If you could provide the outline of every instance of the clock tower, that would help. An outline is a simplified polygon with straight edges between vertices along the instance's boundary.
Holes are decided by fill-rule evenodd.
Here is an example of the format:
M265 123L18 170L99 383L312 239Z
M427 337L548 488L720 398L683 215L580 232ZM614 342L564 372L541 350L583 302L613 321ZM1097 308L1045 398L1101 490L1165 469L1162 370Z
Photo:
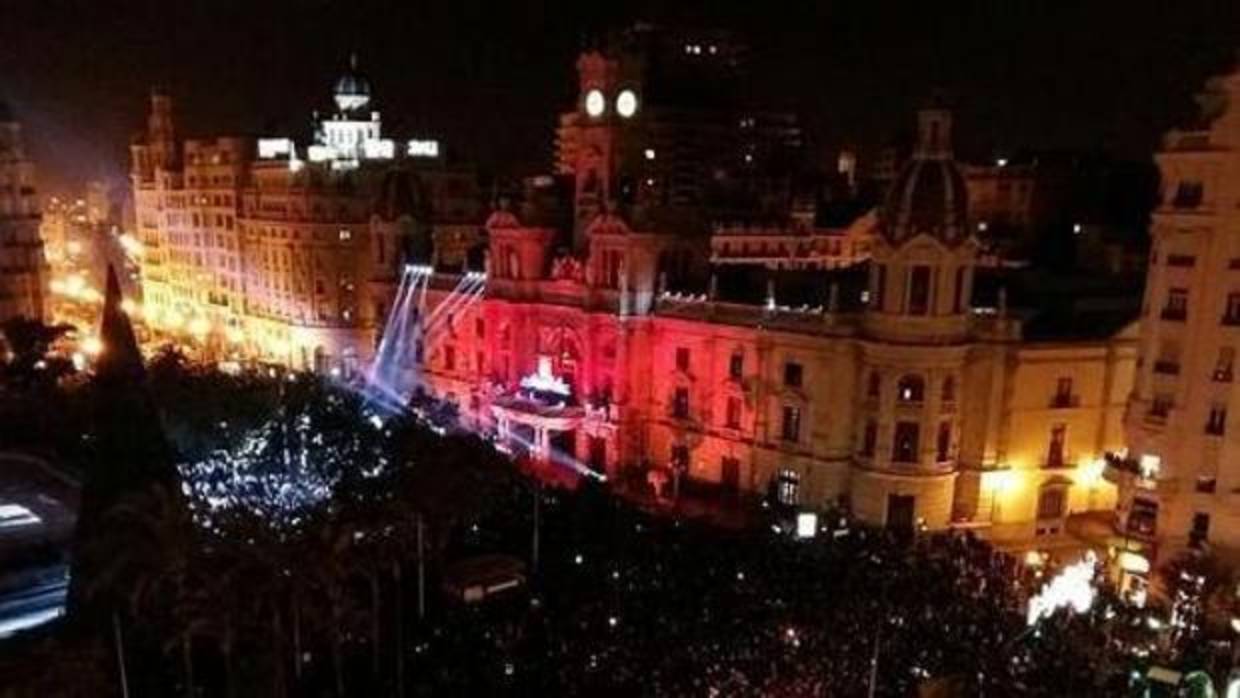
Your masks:
M574 176L574 247L582 251L587 245L585 230L596 217L607 212L628 213L637 201L639 176L636 166L640 164L637 149L642 103L637 66L630 61L608 57L597 51L583 53L577 62L579 92L575 110L562 115L557 138L559 172Z

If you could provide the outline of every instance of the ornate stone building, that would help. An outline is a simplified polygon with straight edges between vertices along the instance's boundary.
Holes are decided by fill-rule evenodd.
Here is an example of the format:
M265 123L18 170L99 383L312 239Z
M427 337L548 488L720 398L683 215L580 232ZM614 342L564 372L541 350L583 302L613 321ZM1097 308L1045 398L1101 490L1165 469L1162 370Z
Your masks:
M19 122L7 104L0 102L0 321L19 316L42 320L45 310L46 262L39 232L40 210L35 187L33 164L26 155Z
M288 137L229 137L176 140L170 97L153 93L146 131L132 144L132 180L139 237L143 247L142 272L144 321L154 330L214 359L253 359L336 374L352 374L370 357L404 262L428 258L433 226L442 221L452 232L478 219L477 184L470 172L442 164L438 142L426 140L397 141L384 137L379 112L372 110L370 84L353 62L333 87L334 112L316 120L311 142L303 145Z
M1233 467L1240 454L1240 429L1231 426L1230 400L1234 392L1236 352L1240 344L1240 241L1236 234L1240 221L1236 202L1240 199L1240 108L1240 71L1209 80L1198 100L1202 110L1197 127L1167 132L1156 160L1161 173L1161 196L1152 221L1152 240L1143 308L1135 384L1125 417L1126 449L1112 457L1106 477L1120 486L1115 528L1148 559L1161 562L1187 547L1218 547L1234 553L1240 549L1240 473Z
M770 280L764 298L724 298L713 279L696 294L670 293L664 280L699 264L682 256L696 253L661 209L612 185L646 158L643 144L625 132L644 104L639 84L610 79L607 58L587 55L577 110L564 127L587 129L596 157L562 158L562 167L576 178L578 245L562 244L569 234L502 209L489 219L489 265L485 291L466 298L446 290L457 280L441 274L430 281L429 321L420 338L415 367L426 390L457 405L466 423L497 434L513 450L542 460L622 478L656 469L676 484L687 478L729 491L767 492L788 505L821 506L844 500L865 521L904 527L973 527L1000 538L1024 540L1063 533L1068 513L1113 507L1115 488L1101 479L1103 453L1122 445L1121 419L1135 360L1136 331L1124 321L1106 323L1037 313L1034 306L1008 308L1005 291L982 287L964 180L952 157L950 113L938 108L920 113L918 149L900 171L877 215L871 262L864 273L816 271L821 293L811 304L781 298L778 274ZM582 152L583 136L566 152Z

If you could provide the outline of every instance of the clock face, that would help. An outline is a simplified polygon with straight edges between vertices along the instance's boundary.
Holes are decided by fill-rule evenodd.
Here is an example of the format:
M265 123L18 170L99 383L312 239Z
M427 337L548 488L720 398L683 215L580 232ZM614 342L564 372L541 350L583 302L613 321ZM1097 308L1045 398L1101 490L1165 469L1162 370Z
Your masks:
M617 112L621 117L626 118L632 117L636 113L638 104L636 95L632 90L626 89L620 92L616 100L616 108Z
M602 115L605 110L606 102L601 90L593 89L586 93L585 104L585 108L588 115L592 117L597 117Z

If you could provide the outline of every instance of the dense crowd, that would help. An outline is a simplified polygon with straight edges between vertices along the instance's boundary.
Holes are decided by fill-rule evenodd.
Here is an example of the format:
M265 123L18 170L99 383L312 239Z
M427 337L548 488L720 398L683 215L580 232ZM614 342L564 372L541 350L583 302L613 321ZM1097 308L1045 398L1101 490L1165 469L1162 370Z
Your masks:
M861 527L807 542L763 531L729 532L674 520L657 519L603 502L583 504L576 495L571 503L549 504L544 520L547 542L543 566L530 593L478 608L454 608L441 617L416 648L418 675L429 694L640 696L865 696L905 696L923 688L969 688L975 696L980 679L988 695L1108 695L1106 671L1092 667L1084 647L1075 648L1080 660L1062 659L1051 674L1032 656L1048 651L1047 643L1080 634L1025 633L1023 600L1030 578L1024 566L968 535L920 536L908 540ZM513 533L510 543L528 542L528 521L505 520L490 545Z

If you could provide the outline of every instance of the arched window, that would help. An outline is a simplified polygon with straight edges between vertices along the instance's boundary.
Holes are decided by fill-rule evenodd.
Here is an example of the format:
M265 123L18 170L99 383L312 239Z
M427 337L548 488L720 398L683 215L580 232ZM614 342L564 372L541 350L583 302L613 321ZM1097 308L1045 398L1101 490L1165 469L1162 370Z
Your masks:
M924 381L920 376L913 374L908 374L900 378L897 389L897 394L898 400L902 403L921 403L924 399Z
M956 384L953 376L949 376L943 380L941 394L942 403L953 403L956 399Z
M1066 512L1066 487L1058 484L1043 485L1039 493L1037 513L1039 520L1050 520L1062 518Z

